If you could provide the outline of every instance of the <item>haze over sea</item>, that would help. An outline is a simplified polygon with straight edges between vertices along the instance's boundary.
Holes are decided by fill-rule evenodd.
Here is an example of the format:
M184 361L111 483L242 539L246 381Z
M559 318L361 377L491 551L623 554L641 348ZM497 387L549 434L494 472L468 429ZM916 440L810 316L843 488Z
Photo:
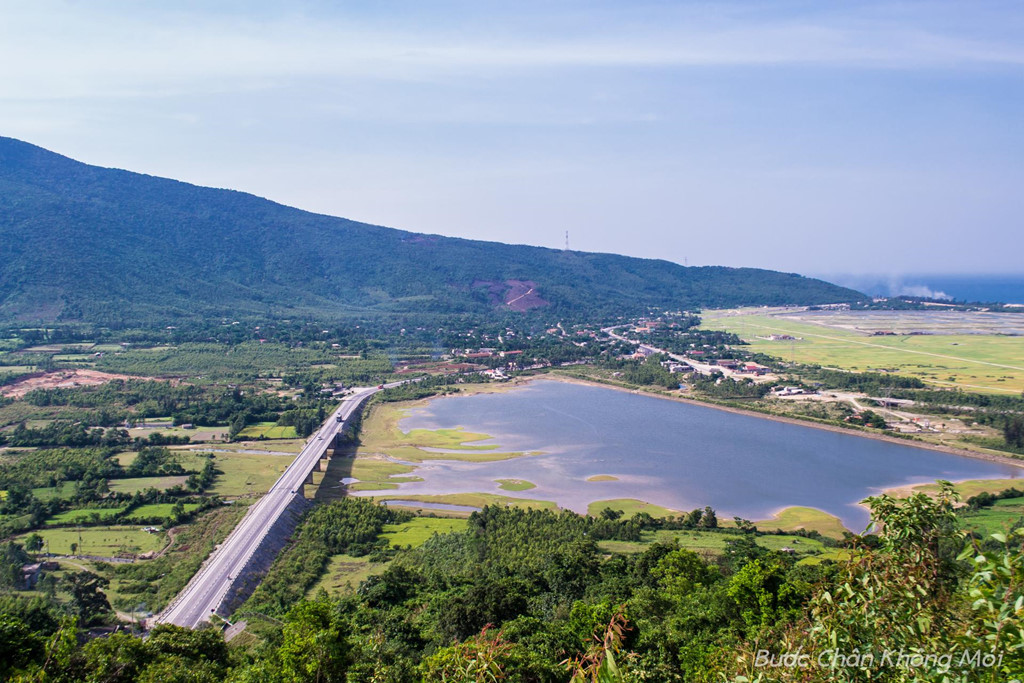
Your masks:
M1024 304L1024 274L991 274L958 275L942 274L880 275L860 275L842 274L818 276L828 281L859 290L873 296L913 296L973 302Z

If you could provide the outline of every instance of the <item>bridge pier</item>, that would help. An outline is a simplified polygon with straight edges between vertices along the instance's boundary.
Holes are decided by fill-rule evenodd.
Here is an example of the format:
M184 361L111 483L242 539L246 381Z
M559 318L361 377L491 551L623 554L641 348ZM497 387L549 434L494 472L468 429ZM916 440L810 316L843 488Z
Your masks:
M350 398L339 409L338 415L348 415L343 425L329 425L346 430L347 434L336 434L328 443L318 440L306 444L289 468L301 467L307 470L287 469L276 483L292 489L287 495L284 488L271 488L272 506L267 510L258 505L250 508L242 524L251 517L260 535L255 539L250 529L244 534L234 532L215 550L181 593L156 619L156 623L172 623L195 629L208 619L211 612L227 617L251 594L267 571L277 555L290 539L301 516L314 503L306 498L306 485L314 483L313 470L322 471L326 468L323 461L340 452L343 457L353 454L354 440L350 422L358 424L363 403L377 390L369 388ZM230 564L225 565L214 558L226 558ZM229 566L234 568L231 575L225 575ZM338 419L332 414L332 424ZM276 496L287 496L284 501Z

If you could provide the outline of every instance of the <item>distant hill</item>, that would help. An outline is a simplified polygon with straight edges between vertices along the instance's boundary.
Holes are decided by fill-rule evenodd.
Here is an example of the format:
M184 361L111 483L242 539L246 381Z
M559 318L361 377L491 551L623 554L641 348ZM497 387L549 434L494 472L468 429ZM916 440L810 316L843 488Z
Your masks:
M305 212L241 192L206 188L166 179L87 165L15 139L0 138L0 321L85 321L123 325L165 322L198 316L305 315L326 319L363 311L482 312L547 307L558 313L604 314L638 312L647 306L678 308L705 306L808 304L858 300L863 294L818 280L766 270L717 267L684 267L666 261L485 242L414 233Z

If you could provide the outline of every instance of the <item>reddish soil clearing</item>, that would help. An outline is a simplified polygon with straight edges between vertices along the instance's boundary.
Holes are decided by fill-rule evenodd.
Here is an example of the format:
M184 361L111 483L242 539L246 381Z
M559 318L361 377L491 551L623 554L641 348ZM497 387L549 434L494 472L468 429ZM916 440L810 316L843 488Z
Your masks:
M505 293L504 303L513 310L521 312L531 309L548 305L548 302L542 298L536 291L536 284L531 281L508 280L505 284L511 288Z
M129 376L82 369L70 369L32 375L0 389L0 395L15 398L20 398L34 389L70 388L80 386L95 386L119 379L127 380L139 378Z

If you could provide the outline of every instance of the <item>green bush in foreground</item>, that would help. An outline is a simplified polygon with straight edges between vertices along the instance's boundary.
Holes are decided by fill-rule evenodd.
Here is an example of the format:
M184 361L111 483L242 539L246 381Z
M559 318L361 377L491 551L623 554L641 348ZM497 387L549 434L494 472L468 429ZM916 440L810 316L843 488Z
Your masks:
M124 635L78 645L72 622L27 628L29 612L6 609L0 616L3 633L34 635L8 638L7 674L18 680L78 681L185 680L265 681L508 681L512 682L585 681L805 681L940 682L1007 681L1024 676L1024 530L976 542L959 532L951 484L944 483L935 499L919 494L902 501L884 496L869 500L877 533L851 541L848 561L810 566L737 537L720 557L703 557L672 544L653 543L637 555L606 555L594 541L635 532L634 521L586 518L570 513L489 507L471 516L465 530L431 537L418 549L398 552L383 573L363 583L355 595L333 600L326 595L293 601L274 626L264 625L258 644L228 652L217 631L154 630L146 642ZM378 513L361 500L313 511L294 548L373 546Z

